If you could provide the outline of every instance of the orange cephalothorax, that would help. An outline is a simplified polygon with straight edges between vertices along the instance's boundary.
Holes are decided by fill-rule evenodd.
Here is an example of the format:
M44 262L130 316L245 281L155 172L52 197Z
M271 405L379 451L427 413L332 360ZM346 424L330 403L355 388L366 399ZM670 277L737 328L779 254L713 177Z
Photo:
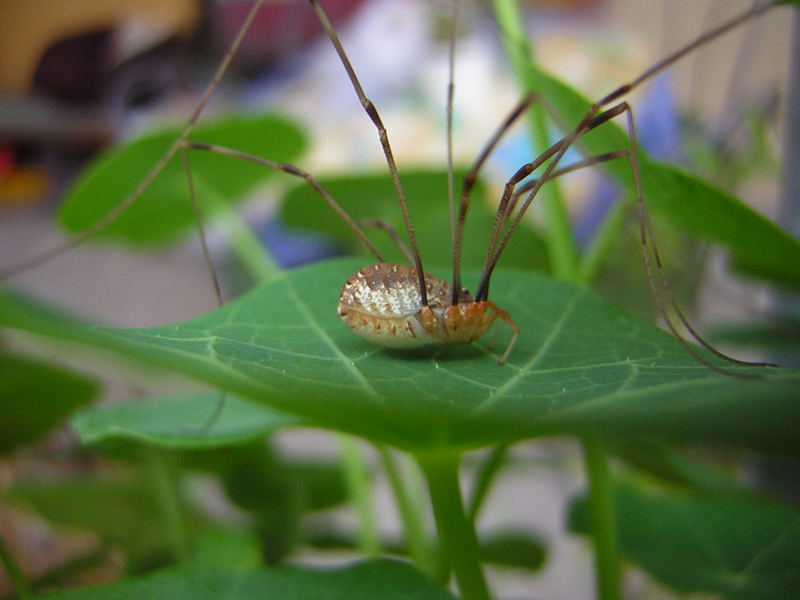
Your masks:
M347 280L343 287L338 305L338 313L346 324L357 334L373 343L393 347L413 347L441 343L469 343L485 334L497 317L513 328L514 336L499 362L504 361L517 337L518 328L507 313L488 301L476 302L464 293L456 305L451 304L451 286L446 282L425 272L425 277L428 305L422 304L415 270L411 267L387 263L377 263L359 270Z

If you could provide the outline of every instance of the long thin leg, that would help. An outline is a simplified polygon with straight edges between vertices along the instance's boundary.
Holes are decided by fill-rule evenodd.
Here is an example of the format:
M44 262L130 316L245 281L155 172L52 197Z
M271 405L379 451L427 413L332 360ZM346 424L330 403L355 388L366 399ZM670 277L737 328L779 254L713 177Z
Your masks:
M134 190L124 198L102 218L82 233L35 256L21 262L0 273L0 281L4 279L34 268L61 254L82 244L104 229L128 209L151 184L180 149L197 122L202 112L215 91L240 47L243 40L264 0L257 0L248 14L244 22L189 118L177 138Z
M461 288L461 276L460 272L463 237L463 231L471 193L480 171L488 157L494 150L502 138L519 118L539 97L535 94L528 94L516 105L487 142L468 170L464 178L459 203L459 210L455 225L455 231L453 241L453 247L452 266L453 274L451 303L454 305L458 303L458 292Z
M730 357L716 349L703 339L689 323L672 295L665 276L644 202L638 163L638 139L632 110L628 103L624 103L632 152L628 156L633 177L640 222L640 240L649 285L660 316L672 334L689 354L700 363L712 370L721 374L742 379L758 379L759 375L745 375L728 371L720 368L701 357L683 337L673 323L663 303L658 285L662 288L680 321L690 332L697 341L714 354L732 363L753 366L767 366L767 363L751 363ZM658 268L654 271L650 258L651 250Z
M453 142L453 114L455 85L454 81L455 75L455 52L459 11L461 5L459 0L455 0L451 22L448 56L448 79L446 99L446 149L447 171L448 206L450 225L451 243L454 250L454 265L458 265L455 261L455 249L457 245L454 187ZM454 293L453 297L457 302L458 294Z
M188 149L213 152L219 154L238 158L303 179L310 187L314 189L337 214L381 262L385 262L385 258L376 248L358 225L330 194L307 172L295 166L284 163L277 163L264 158L221 146L191 141L185 141L181 144Z
M713 29L702 34L692 42L683 47L657 62L630 83L619 88L602 100L600 104L602 106L610 103L637 87L642 83L659 73L697 48L724 34L753 18L784 3L779 0L771 0L773 1L757 2L748 10Z
M505 186L496 214L481 276L476 293L475 300L486 300L490 278L501 254L519 223L541 187L550 177L566 151L580 134L590 131L621 113L619 104L596 116L586 116L581 122L581 129L572 132L551 146L531 162L522 166L510 177ZM498 241L506 223L507 209L516 186L548 160L550 160L542 176L532 184L529 194L512 222L508 227L498 247Z
M209 251L203 218L199 204L197 200L194 182L187 155L188 150L185 146L180 149L181 160L186 175L190 199L203 254L212 282L218 307L223 306L223 301L220 284L217 272ZM206 435L217 421L227 401L227 392L220 391L213 410L201 425L189 428L200 436Z
M498 318L506 323L511 329L513 333L511 340L503 353L497 361L498 366L504 364L507 358L510 354L518 338L520 330L518 326L506 311L498 307L492 303L488 302L490 310L492 310L492 321Z
M674 336L698 362L719 373L740 378L750 379L759 376L743 375L722 369L705 360L687 343L673 323L662 301L660 287L678 319L697 341L707 349L719 357L734 363L749 366L776 366L769 363L741 361L722 353L710 344L693 328L675 299L664 274L654 237L644 203L638 161L638 139L632 110L628 102L622 102L590 121L583 133L592 125L596 126L624 112L627 118L627 123L631 145L631 151L622 149L583 160L563 168L546 173L540 178L526 183L510 195L511 199L503 206L503 201L498 209L501 223L508 219L513 210L518 198L528 191L529 195L512 224L517 224L535 194L545 182L578 169L622 157L627 157L631 169L640 217L640 234L643 251L643 258L647 273L648 282L661 318ZM482 281L475 300L485 300L488 292L488 279L486 283ZM491 264L495 265L504 244L496 252ZM656 264L655 270L650 260L651 250ZM511 183L516 179L517 173L509 182ZM504 242L510 237L507 232Z
M624 149L618 150L590 157L554 171L550 175L545 181L540 182L540 178L530 180L526 182L513 192L511 199L508 203L502 220L506 222L515 209L519 199L523 195L530 192L533 188L572 172L595 165L627 156L630 150Z
M640 233L644 262L650 287L660 316L673 335L698 362L719 373L739 378L750 379L759 377L729 372L710 363L704 359L687 343L673 323L662 301L660 287L678 319L697 341L714 354L732 363L750 366L776 366L769 363L741 361L722 353L710 344L693 328L675 299L664 274L651 226L645 209L638 162L638 141L632 109L627 102L622 102L588 122L581 135L590 129L624 112L627 118L627 123L632 150L620 150L589 158L564 168L548 172L553 166L554 158L542 178L528 182L512 193L504 194L504 200L509 194L511 199L506 203L502 202L498 210L501 224L509 218L519 197L527 191L529 195L512 224L514 228L534 196L545 182L580 168L622 157L627 157L631 169L640 217ZM488 280L480 284L476 299L485 301L488 291ZM502 243L490 264L495 265L506 244ZM655 270L649 258L652 251L656 266ZM519 171L508 183L515 184ZM567 137L555 145L566 144ZM503 243L510 237L507 230ZM524 166L520 171L528 170Z
M317 0L310 0L313 8L326 33L333 45L345 69L358 98L365 111L377 129L380 141L392 179L414 258L414 264L418 279L418 285L422 306L428 305L427 293L423 269L413 225L410 216L407 203L400 181L396 165L390 145L387 131L373 102L366 96L359 80L341 43L326 14Z
M403 242L395 229L389 222L378 219L359 219L355 222L362 227L372 227L380 229L387 233L392 240L404 255L409 263L409 264L413 265L413 256L408 248Z
M491 274L508 240L543 183L549 176L568 149L578 138L591 128L590 125L607 113L598 114L602 108L614 102L671 65L693 50L709 42L750 19L778 6L783 2L777 0L761 2L719 26L701 35L690 43L657 62L635 79L619 87L591 106L578 124L559 142L544 153L533 163L526 165L515 174L506 186L503 197L506 202L510 201L513 189L512 181L517 183L533 170L520 177L521 171L536 163L535 169L552 156L541 179L539 186L534 187L501 241L498 250L494 252L495 233L487 251L487 257L475 299L484 299ZM502 214L498 208L497 227Z
M560 169L554 170L549 176L530 180L511 193L510 199L507 203L503 203L499 206L497 215L501 229L505 226L514 210L521 196L534 190L534 194L547 182L577 170L626 156L630 153L627 149L618 150L587 158ZM488 278L480 283L478 290L481 295L478 299L487 300L490 280ZM492 259L492 265L496 265L499 258L499 251Z
M199 239L201 246L203 255L215 294L217 306L223 306L223 300L219 278L208 247L204 221L199 204L197 200L194 182L187 155L188 150L185 146L181 148L180 154L183 167L187 177L187 184L194 217Z

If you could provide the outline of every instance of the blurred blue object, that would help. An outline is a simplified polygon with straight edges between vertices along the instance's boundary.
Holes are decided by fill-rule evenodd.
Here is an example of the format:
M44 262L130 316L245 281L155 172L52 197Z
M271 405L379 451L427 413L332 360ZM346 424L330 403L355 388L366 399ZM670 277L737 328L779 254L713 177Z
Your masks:
M652 157L680 163L683 157L679 136L679 117L669 76L665 73L655 78L649 86L643 99L635 109L637 132L640 145ZM579 246L586 246L607 212L620 195L620 187L600 169L595 169L596 182L583 211L573 215L573 229ZM493 163L499 164L503 172L510 174L535 157L527 132L521 131L515 133L499 146L491 159ZM573 145L559 163L564 166L579 161L582 157L577 147ZM550 136L553 143L561 139L563 133L553 127ZM617 118L617 125L626 129L625 118Z
M288 229L277 219L272 219L263 223L257 228L256 232L277 264L282 268L290 268L331 257L342 253L336 246L326 241L324 237Z
M676 163L682 162L683 154L681 149L679 132L680 122L671 82L668 74L663 74L656 77L647 88L643 100L634 107L634 114L639 144L651 158L667 160ZM597 182L582 214L574 215L574 230L579 246L585 246L589 242L614 202L618 200L621 192L619 185L601 170L595 170L598 175ZM620 117L619 127L626 128L625 117Z

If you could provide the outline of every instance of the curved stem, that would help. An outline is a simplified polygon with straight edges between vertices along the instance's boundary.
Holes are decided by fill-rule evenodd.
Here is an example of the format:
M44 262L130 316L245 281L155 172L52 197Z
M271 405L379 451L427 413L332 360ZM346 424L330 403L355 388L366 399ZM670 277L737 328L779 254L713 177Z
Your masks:
M417 456L427 480L435 519L443 553L455 576L462 600L490 600L490 595L481 569L479 546L473 525L466 517L463 506L458 474L460 455L455 453L432 453Z
M597 590L597 599L602 600L617 600L621 598L619 586L620 582L620 565L616 525L613 502L613 496L608 459L603 444L600 439L594 436L586 436L581 440L589 488L588 493L589 519L595 554L595 570Z
M509 444L503 443L494 447L479 468L473 490L468 503L467 515L470 521L475 522L486 498L491 485L500 469L503 465L509 448Z
M404 483L394 457L388 447L378 444L376 447L395 499L400 517L403 524L408 552L415 564L423 571L433 575L436 571L437 566L436 561L432 554L430 545L425 532L424 519L418 507L414 503Z
M175 559L180 562L185 562L189 554L189 548L187 532L185 526L179 494L177 488L175 465L171 464L164 452L152 448L149 452L151 470L153 477L154 491L164 519L164 523L170 539Z
M371 489L368 470L362 453L356 440L343 434L337 434L341 453L346 486L357 517L359 526L358 537L359 551L366 557L373 557L378 555L380 551L380 542L371 500Z

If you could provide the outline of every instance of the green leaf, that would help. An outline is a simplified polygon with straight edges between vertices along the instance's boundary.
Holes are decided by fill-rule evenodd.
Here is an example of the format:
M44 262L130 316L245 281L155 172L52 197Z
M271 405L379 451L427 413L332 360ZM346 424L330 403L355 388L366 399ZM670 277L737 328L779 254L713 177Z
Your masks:
M447 207L447 171L410 171L400 175L425 267L432 265L451 266L452 254ZM405 242L405 231L390 176L381 174L367 174L358 176L347 176L320 178L319 182L354 219L379 219L390 223ZM369 252L355 237L348 227L325 206L321 198L306 185L293 188L287 195L282 205L281 217L287 225L323 233L339 243L363 252ZM486 244L489 239L495 214L486 201L486 189L479 181L473 190L470 207L465 224L462 265L480 267L486 255ZM503 265L529 269L546 270L548 262L546 248L541 238L528 224L523 222L503 257ZM408 262L386 233L367 228L366 233L388 260L403 263ZM456 171L456 183L463 179L464 171Z
M266 570L217 571L203 568L174 568L108 585L64 591L42 596L50 600L126 600L134 598L146 598L152 600L218 600L222 598L227 600L259 598L265 600L392 600L454 600L453 596L407 564L385 560L373 560L337 568L317 569L305 567L278 567Z
M494 300L520 324L521 335L506 365L496 365L498 350L488 351L486 339L469 345L436 346L415 351L400 351L377 347L354 335L334 313L341 283L364 262L348 259L321 263L285 274L221 309L180 324L149 329L110 329L84 326L35 307L31 301L0 294L0 324L90 344L174 370L310 420L315 425L338 429L411 450L476 447L541 435L598 433L618 436L653 434L671 438L723 442L794 452L800 451L800 373L795 369L729 368L737 372L763 375L764 379L743 381L718 374L697 363L674 339L664 332L613 307L588 290L531 273L508 270L498 271L493 284ZM510 335L503 327L498 347L501 352ZM726 363L701 352L709 361L727 367Z
M207 526L201 528L197 533L195 542L192 547L190 563L206 569L256 569L264 566L259 541L256 536L249 532L236 530L230 527L225 528Z
M83 442L89 444L111 439L127 439L140 441L152 446L168 449L197 450L243 444L273 432L278 428L301 424L299 419L257 403L233 396L226 396L224 408L208 430L202 428L213 415L220 399L220 392L205 392L155 398L146 401L109 406L93 407L76 414L72 422Z
M104 154L93 162L77 180L62 206L60 217L64 227L71 233L81 232L95 224L134 189L178 137L179 128L171 128L141 138ZM195 219L188 190L187 179L180 156L176 155L137 201L96 237L103 239L120 241L133 245L163 245L173 242L182 234L194 228ZM306 144L300 129L284 118L273 115L232 117L215 123L198 125L188 139L228 147L281 162L290 161L302 152ZM230 202L240 199L268 177L275 175L273 170L238 159L202 151L189 151L189 158L198 199L206 215L223 199Z
M305 510L311 511L324 510L344 503L349 498L344 482L344 476L340 464L292 460L285 465L286 472L295 482L300 487Z
M667 585L682 592L712 592L732 600L775 600L796 598L800 582L800 512L796 508L750 497L715 494L697 494L668 492L629 484L617 486L615 496L615 509L622 552L630 559ZM588 531L584 501L574 505L570 519L572 527L583 532Z
M52 429L77 408L91 401L97 391L96 383L80 375L37 361L0 354L0 439L0 455L6 454L40 437Z
M305 508L302 504L301 489L277 456L264 444L254 443L237 447L228 452L227 460L218 467L219 477L229 499L239 507L250 512L254 529L262 539L265 558L270 563L278 563L290 552L298 538L300 522Z
M787 315L776 318L772 323L760 324L720 326L714 329L711 337L715 340L738 347L747 346L767 349L776 354L795 355L800 351L800 320Z
M341 469L338 465L287 460L273 454L262 444L253 444L228 451L228 461L216 468L230 500L239 507L250 512L254 527L263 540L263 550L269 563L280 562L303 537L300 526L305 512L330 508L344 503L348 498Z
M640 166L645 203L650 211L693 234L722 245L730 252L736 267L755 275L793 286L800 286L800 243L773 223L730 195L678 168L649 159L641 151ZM574 126L585 116L591 103L565 84L531 65L529 73L538 91L542 93L557 110L568 126ZM581 137L581 144L593 155L620 149L630 148L630 142L621 128L610 122ZM615 160L604 165L610 174L634 197L633 181L627 160Z
M640 471L657 477L666 482L690 487L700 491L742 493L742 485L733 478L696 460L691 459L662 443L642 440L632 440L608 444L612 453Z
M526 534L514 531L494 532L480 541L481 556L484 561L505 566L521 568L534 571L540 569L544 563L547 554L544 542L532 534Z
M517 531L501 531L489 532L479 540L481 559L486 562L506 567L518 568L534 571L541 569L547 556L547 550L544 542L534 534ZM312 531L307 542L316 548L328 550L335 549L357 549L359 543L357 537L349 533L333 531L329 528L319 531ZM393 540L382 540L382 546L385 551L395 554L408 554L408 547L403 541Z
M106 543L120 545L127 551L129 558L134 565L149 564L167 559L171 553L170 547L169 526L158 516L163 515L151 483L140 477L106 477L102 479L94 478L77 479L44 483L19 483L8 489L6 494L7 500L26 504L50 523L63 527L91 531Z

